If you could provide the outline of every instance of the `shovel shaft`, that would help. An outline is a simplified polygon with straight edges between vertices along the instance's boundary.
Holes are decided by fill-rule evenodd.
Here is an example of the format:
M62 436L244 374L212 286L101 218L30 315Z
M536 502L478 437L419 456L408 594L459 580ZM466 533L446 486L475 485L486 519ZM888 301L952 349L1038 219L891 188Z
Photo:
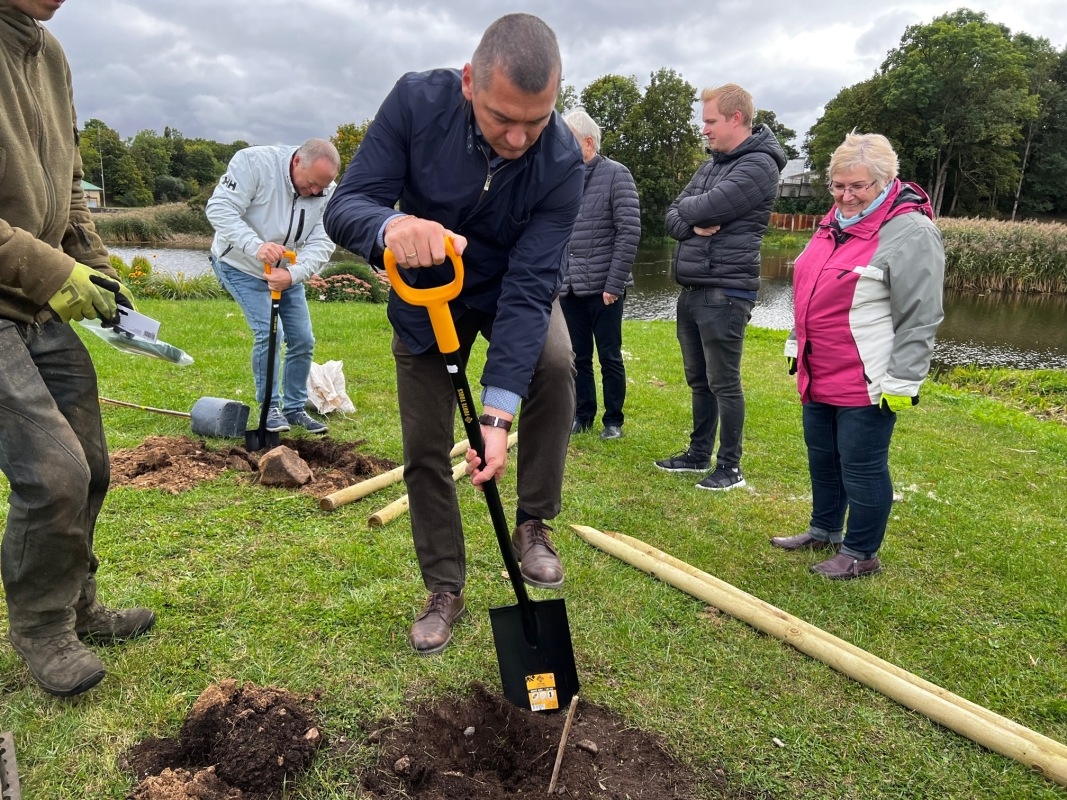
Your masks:
M270 292L271 302L267 362L261 409L259 428L250 436L246 434L246 442L250 449L260 450L264 448L270 438L267 429L267 423L274 386L274 377L277 348L277 333L281 293L273 290ZM291 264L295 263L296 255L294 251L286 250L285 256ZM271 265L264 261L264 275L268 277L271 273Z
M394 291L404 301L427 309L439 348L443 354L468 439L481 462L485 464L485 452L480 425L477 419L454 324L448 302L458 296L463 284L464 272L462 260L455 251L452 240L446 237L445 244L446 254L452 263L454 275L452 281L445 285L426 289L419 289L410 285L400 276L393 253L388 248L384 251L383 262ZM538 641L537 624L532 603L529 599L512 545L507 521L503 509L495 479L483 484L483 490L503 559L519 605L525 637L533 647Z

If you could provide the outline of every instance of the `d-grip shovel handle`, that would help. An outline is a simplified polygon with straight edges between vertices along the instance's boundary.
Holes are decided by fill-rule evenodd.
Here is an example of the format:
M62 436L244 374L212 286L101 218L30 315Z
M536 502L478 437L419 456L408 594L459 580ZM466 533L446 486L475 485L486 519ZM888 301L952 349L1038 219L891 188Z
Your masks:
M471 399L471 392L459 352L459 341L448 305L461 291L464 275L462 259L455 251L451 238L445 237L446 256L452 261L455 276L450 283L437 287L418 289L404 282L398 271L395 258L390 249L384 250L384 265L393 289L401 299L411 305L426 307L429 314L438 346L444 357L452 384L455 391L467 438L482 464L486 463L484 441ZM525 638L531 646L536 646L538 641L536 620L510 539L509 530L495 478L482 485L501 553L519 605Z
M283 257L287 259L291 265L295 264L296 258L296 253L292 250L285 250ZM281 297L281 293L273 290L270 292L272 301L278 301ZM271 274L271 264L267 262L264 262L264 273L267 277Z

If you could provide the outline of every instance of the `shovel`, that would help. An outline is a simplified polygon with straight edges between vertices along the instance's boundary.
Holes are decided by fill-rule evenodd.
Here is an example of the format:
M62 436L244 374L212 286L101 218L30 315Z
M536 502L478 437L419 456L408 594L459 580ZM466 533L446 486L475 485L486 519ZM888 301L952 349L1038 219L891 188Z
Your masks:
M246 450L253 452L276 447L280 444L280 433L267 431L267 422L273 390L275 360L276 356L278 320L281 294L276 291L270 291L271 305L267 361L264 390L261 407L259 428L245 431L245 442ZM285 256L291 264L295 263L296 253L287 249ZM271 273L271 264L264 262L264 274L268 277Z
M506 569L517 599L517 605L490 608L490 616L504 695L515 706L535 711L551 711L567 707L579 684L564 599L533 602L529 599L512 544L497 485L494 478L482 486ZM417 289L404 282L397 270L395 258L388 248L384 254L384 264L393 289L402 300L412 305L425 307L428 311L438 346L444 357L468 439L483 464L485 460L484 444L463 365L458 338L448 304L462 289L464 274L462 260L455 252L451 238L446 240L446 252L453 265L454 277L451 283L439 287Z

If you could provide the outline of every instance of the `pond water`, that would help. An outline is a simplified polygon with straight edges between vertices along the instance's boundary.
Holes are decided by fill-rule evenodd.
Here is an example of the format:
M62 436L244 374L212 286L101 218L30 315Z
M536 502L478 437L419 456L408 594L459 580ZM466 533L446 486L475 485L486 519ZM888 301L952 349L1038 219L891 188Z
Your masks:
M1067 369L1067 295L982 294L945 292L945 319L940 328L934 356L935 362L945 365L968 364L1033 369ZM634 268L635 285L626 299L625 318L639 320L674 320L678 288L669 274L673 245L647 245L640 247ZM761 272L761 287L752 320L752 325L787 331L792 325L792 263L799 251L764 251ZM156 272L194 276L210 271L208 251L195 249L128 247L111 247L110 251L128 263L137 254L148 258Z

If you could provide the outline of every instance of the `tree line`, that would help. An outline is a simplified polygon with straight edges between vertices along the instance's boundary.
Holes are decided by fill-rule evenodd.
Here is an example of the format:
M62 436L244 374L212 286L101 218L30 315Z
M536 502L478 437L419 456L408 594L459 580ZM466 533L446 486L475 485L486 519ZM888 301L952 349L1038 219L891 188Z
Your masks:
M981 13L961 9L924 24L910 26L873 76L839 91L803 139L808 167L824 177L831 155L850 130L884 133L892 142L901 160L901 177L926 187L938 214L1009 218L1067 214L1067 50L1057 51L1047 39L1012 32ZM698 90L673 69L660 68L642 89L635 76L604 75L580 91L564 85L556 106L560 112L581 105L603 128L601 153L626 165L634 175L641 201L644 234L652 238L664 235L664 213L708 154L692 113ZM99 119L90 119L81 134L81 150L86 179L104 188L108 205L141 206L185 200L202 206L234 153L250 144L240 140L225 144L205 139L189 139L169 126L161 135L146 129L126 141ZM370 121L342 123L331 138L342 156L342 173L359 147ZM792 143L798 134L780 122L773 111L759 109L754 122L770 126L791 159L801 155ZM782 211L822 213L832 202L819 181L815 197L780 200Z

